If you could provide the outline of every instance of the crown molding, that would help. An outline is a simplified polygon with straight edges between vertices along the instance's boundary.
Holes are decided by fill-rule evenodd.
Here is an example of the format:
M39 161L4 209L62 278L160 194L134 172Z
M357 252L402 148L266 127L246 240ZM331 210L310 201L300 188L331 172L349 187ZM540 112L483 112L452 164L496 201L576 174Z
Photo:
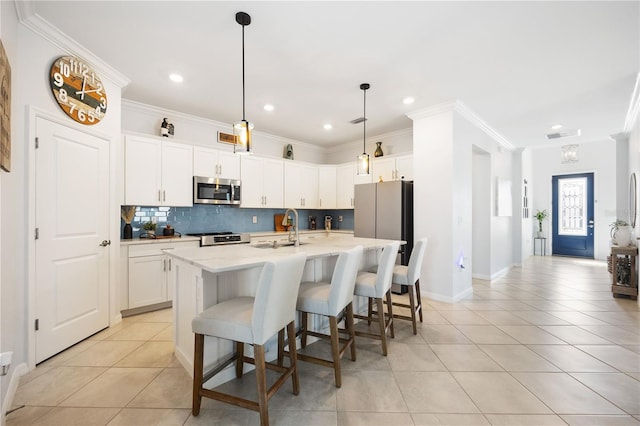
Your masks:
M510 151L514 150L515 146L511 143L503 136L494 129L461 101L457 100L442 103L423 109L412 112L406 114L409 118L415 121L421 119L430 117L439 114L447 112L457 112L485 133L504 148Z
M155 106L150 105L135 101L123 98L121 103L123 112L126 110L136 111L148 115L164 117L169 116L173 119L178 118L183 121L195 123L213 127L219 130L232 133L234 128L228 123L200 117L185 113ZM295 146L301 146L306 149L323 153L330 152L328 148L320 147L319 146L279 136L264 132L253 130L252 133L255 136L262 136L268 138L277 142L281 142L285 144L291 144Z
M636 77L636 81L634 89L631 98L629 107L627 113L623 130L623 133L627 134L631 133L634 126L638 120L640 113L640 73L638 73Z
M88 62L103 76L107 78L121 88L125 87L131 82L128 78L90 51L54 26L46 20L37 14L34 2L25 0L15 0L16 9L19 22L23 25L55 46L68 53L83 58Z

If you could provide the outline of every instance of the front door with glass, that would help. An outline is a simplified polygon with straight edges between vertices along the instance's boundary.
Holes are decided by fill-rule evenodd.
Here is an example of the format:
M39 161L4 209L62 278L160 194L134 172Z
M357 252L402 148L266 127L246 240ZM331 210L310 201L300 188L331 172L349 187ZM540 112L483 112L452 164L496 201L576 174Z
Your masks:
M593 173L553 176L552 181L553 203L552 225L553 235L552 251L554 255L572 256L590 258L594 257L594 195Z

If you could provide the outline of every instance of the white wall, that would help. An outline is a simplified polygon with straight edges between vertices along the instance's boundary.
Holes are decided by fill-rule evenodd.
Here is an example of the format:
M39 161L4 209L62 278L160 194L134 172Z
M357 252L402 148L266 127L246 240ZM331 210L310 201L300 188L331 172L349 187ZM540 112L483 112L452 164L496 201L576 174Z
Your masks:
M521 171L520 182L524 187L524 181L527 180L527 195L529 207L529 218L522 218L522 211L520 211L521 225L519 230L520 236L520 241L516 243L521 246L521 256L519 260L514 258L515 263L524 263L527 257L533 254L533 235L531 231L535 222L533 218L534 211L532 205L534 180L533 182L533 167L532 150L528 148L522 151L520 158ZM522 207L522 197L518 201L520 210ZM524 196L524 188L520 196ZM518 219L514 216L514 222Z
M11 158L12 164L12 173L0 172L1 177L0 192L0 247L0 270L1 316L0 347L2 351L14 351L14 359L8 375L3 378L1 392L3 408L9 385L18 364L26 360L26 337L24 320L25 304L24 289L26 281L26 271L24 237L25 218L24 213L26 200L23 189L25 180L24 156L24 146L18 134L18 130L24 128L21 116L24 110L16 108L19 104L15 88L18 78L18 54L20 50L16 38L15 6L9 2L0 2L1 18L1 38L12 69L12 117L11 128L12 150Z
M512 152L504 148L475 123L464 117L457 117L454 136L456 144L470 151L474 148L489 154L489 169L485 175L484 185L488 185L488 216L484 223L478 225L487 228L485 236L486 240L483 250L489 252L489 274L481 277L484 279L494 279L508 270L513 265L513 257L512 242L514 237L513 230L513 216L497 216L497 179L511 181L513 188ZM466 185L470 187L474 178L470 173L471 167L465 170L463 165L456 165L456 173L460 178L460 186ZM471 227L467 230L475 238L477 231ZM470 218L474 214L470 209L467 214ZM461 200L461 207L467 201ZM472 198L471 191L467 200ZM473 257L477 252L473 250Z
M29 317L33 315L29 310L28 298L32 275L28 262L33 233L30 213L34 211L29 195L30 176L36 171L31 169L29 156L34 154L29 118L30 107L72 126L81 127L65 115L55 101L49 86L48 75L53 59L68 53L17 22L16 7L13 2L0 2L2 10L2 38L12 69L12 171L2 176L0 221L2 230L0 234L1 254L2 330L0 342L3 351L10 350L14 352L12 368L2 384L3 404L6 397L7 382L13 380L17 367L28 365L28 343L32 335ZM102 80L106 89L109 103L106 117L90 130L111 137L110 148L111 160L115 159L120 148L121 88L103 75ZM110 238L117 241L119 237L119 207L112 202L109 215L113 218L110 230ZM110 255L117 253L119 244L110 246ZM115 266L109 271L112 279L115 274ZM116 188L112 187L112 199L116 197ZM112 174L117 166L112 160Z
M628 162L627 169L629 174L636 173L639 188L640 188L640 120L636 114L635 123L632 128L628 138L628 142L627 146L628 150L627 155ZM634 230L635 237L640 236L640 209L637 201L636 206L636 226ZM640 199L640 189L637 189L636 200Z
M532 203L532 215L538 210L546 209L551 215L552 211L552 176L565 174L594 172L594 219L595 223L594 234L594 258L604 260L609 252L609 224L616 220L616 149L615 142L608 141L579 144L579 162L571 164L561 164L561 145L532 150L532 163L536 165L533 180ZM544 231L550 236L551 219L550 216L543 224ZM531 236L537 229L537 221L533 220L530 230ZM547 238L547 253L551 253L551 238Z
M391 133L373 136L368 136L365 144L367 153L372 157L376 147L376 141L382 141L382 149L385 156L410 153L413 151L413 131L411 127L403 130ZM354 161L358 155L362 154L363 148L363 143L362 138L358 140L343 144L331 146L327 152L325 160L327 164L339 164Z
M139 103L125 100L122 106L122 124L124 132L131 132L158 136L161 122L165 116L175 127L175 138L222 150L234 151L231 145L217 142L217 132L234 133L230 123L228 124ZM276 136L256 130L252 133L254 152L259 155L279 158L283 158L284 150L287 144L293 144L294 160L321 164L325 162L327 150L313 145Z
M486 152L475 148L473 152L472 169L472 253L470 253L472 260L472 277L481 279L489 280L491 276L491 229L490 225L492 213L491 204L491 156Z

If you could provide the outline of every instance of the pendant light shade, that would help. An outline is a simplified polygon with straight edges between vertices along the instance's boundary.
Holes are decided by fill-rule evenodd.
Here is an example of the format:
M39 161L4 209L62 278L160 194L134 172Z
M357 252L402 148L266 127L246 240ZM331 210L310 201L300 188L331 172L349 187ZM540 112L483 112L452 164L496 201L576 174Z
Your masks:
M236 22L242 26L242 110L242 118L243 119L233 124L233 132L235 137L234 152L240 154L252 154L252 139L251 135L254 125L246 120L245 113L245 53L244 32L245 26L251 25L251 16L244 12L238 12L236 15Z
M364 102L363 125L363 153L357 157L357 175L370 175L370 158L366 151L366 90L370 89L370 84L366 83L361 83L360 88L364 94Z

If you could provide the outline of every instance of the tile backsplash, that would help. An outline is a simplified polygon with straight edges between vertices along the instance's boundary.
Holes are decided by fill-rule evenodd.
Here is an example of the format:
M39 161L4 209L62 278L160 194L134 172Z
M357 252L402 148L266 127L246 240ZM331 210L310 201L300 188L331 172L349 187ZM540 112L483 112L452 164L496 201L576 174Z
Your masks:
M191 207L136 207L135 217L132 221L133 237L138 238L141 232L143 224L155 218L158 228L157 233L161 235L162 230L168 223L178 232L184 235L191 233L228 231L237 232L267 232L275 230L274 221L274 214L284 214L286 209L252 209L221 205L195 205ZM332 225L333 229L353 229L353 210L310 210L298 209L301 230L309 229L309 216L316 216L317 229L323 229L325 214L333 217ZM252 223L255 215L258 223ZM125 222L121 220L121 232ZM338 221L341 215L342 222Z

